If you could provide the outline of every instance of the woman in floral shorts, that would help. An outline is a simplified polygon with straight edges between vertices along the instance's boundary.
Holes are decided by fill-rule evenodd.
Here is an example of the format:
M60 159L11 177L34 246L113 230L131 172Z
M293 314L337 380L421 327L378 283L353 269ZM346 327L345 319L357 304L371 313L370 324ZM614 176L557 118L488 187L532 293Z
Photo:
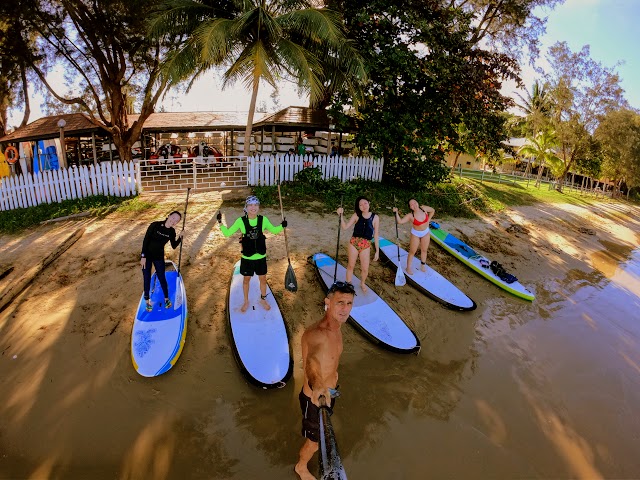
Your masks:
M343 217L344 211L342 207L338 208L337 212L341 217L341 227L344 231L354 225L353 235L350 240L348 250L348 262L346 276L346 281L351 283L355 266L357 260L360 259L361 273L361 288L363 293L368 292L366 281L368 274L370 259L370 252L372 240L375 242L376 250L374 257L374 261L378 261L379 257L379 216L370 211L370 201L365 197L358 197L355 202L354 213L346 224Z

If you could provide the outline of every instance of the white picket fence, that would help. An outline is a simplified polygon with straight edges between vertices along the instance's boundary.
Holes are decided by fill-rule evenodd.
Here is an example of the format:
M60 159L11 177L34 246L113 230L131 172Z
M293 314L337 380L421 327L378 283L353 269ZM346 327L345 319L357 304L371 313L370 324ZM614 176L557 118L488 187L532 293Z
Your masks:
M72 167L68 169L50 170L33 174L29 173L17 176L5 177L0 180L0 210L9 210L29 207L45 203L52 203L70 199L84 198L94 195L104 195L124 197L136 195L138 191L137 181L138 175L138 166L132 162L104 162L95 166Z
M322 173L322 179L337 177L344 181L352 180L357 178L374 181L382 181L384 159L375 159L368 157L349 157L321 155L317 156L307 155L302 156L285 154L276 155L261 155L249 158L248 165L248 184L253 186L258 185L276 185L275 166L277 162L280 181L290 181L294 179L294 175L304 168L313 167L318 167Z

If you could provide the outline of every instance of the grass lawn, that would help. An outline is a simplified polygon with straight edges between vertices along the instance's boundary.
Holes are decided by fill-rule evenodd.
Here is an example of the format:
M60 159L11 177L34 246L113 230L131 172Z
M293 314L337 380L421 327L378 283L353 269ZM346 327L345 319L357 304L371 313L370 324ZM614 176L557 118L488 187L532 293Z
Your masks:
M407 201L415 197L419 202L434 207L438 216L473 217L479 212L486 213L500 211L510 206L531 205L537 203L568 203L576 205L589 205L599 202L624 202L624 200L612 200L607 197L596 198L590 194L582 195L565 187L564 194L551 189L545 184L536 189L532 181L528 188L525 182L518 184L500 184L468 178L454 178L450 181L427 187L419 192L411 192L402 188L379 183L359 180L341 184L337 178L326 181L313 174L313 169L306 169L305 174L296 181L283 183L281 187L284 208L321 213L331 213L342 203L346 212L353 212L355 200L358 196L367 196L371 201L373 210L381 214L391 214L393 206L398 206L402 214L408 212ZM156 202L144 200L139 197L129 198L101 196L93 196L88 198L41 205L33 207L0 212L0 233L16 233L39 224L43 221L89 211L91 216L99 216L115 211L133 214L156 207ZM279 208L278 191L276 186L258 186L253 189L264 207Z
M597 198L590 194L583 194L565 187L564 191L561 193L553 189L549 190L548 184L543 184L538 188L534 187L533 180L527 188L526 182L514 184L501 184L490 182L481 183L478 179L462 179L455 179L454 182L463 182L471 185L479 191L485 198L491 210L498 211L510 206L529 205L541 202L546 203L564 203L576 205L590 205L598 202L609 201L617 201L601 195Z
M282 183L281 188L284 207L327 213L335 210L342 202L347 212L353 211L353 206L356 198L361 195L368 197L371 201L373 210L382 213L391 213L392 206L397 205L403 213L407 212L407 201L411 198L416 198L419 202L433 207L439 216L474 217L478 212L487 213L500 211L512 206L531 205L537 203L567 203L577 205L589 205L599 202L623 201L600 196L596 198L590 194L581 194L566 187L562 193L550 189L546 183L539 188L534 187L535 182L514 184L485 182L469 178L452 178L451 181L428 187L419 192L409 192L402 188L366 181L355 181L344 184L332 180L326 181L310 176L297 181ZM260 199L263 206L279 208L277 187L263 187L254 187L254 192Z

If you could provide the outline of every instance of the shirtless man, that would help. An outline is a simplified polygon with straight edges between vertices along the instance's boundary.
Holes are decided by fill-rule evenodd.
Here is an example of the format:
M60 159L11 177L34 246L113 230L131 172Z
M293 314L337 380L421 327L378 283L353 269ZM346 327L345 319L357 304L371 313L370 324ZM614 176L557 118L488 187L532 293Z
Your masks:
M355 290L350 283L342 282L336 282L331 286L324 301L326 313L321 320L306 330L302 337L302 355L304 375L304 382L302 390L299 395L303 418L302 425L302 434L306 439L299 453L299 460L295 467L296 472L302 480L315 480L308 469L308 462L318 449L319 433L319 416L320 396L324 396L329 406L333 407L335 400L333 393L337 392L338 376L337 370L343 347L341 327L347 320L353 306Z

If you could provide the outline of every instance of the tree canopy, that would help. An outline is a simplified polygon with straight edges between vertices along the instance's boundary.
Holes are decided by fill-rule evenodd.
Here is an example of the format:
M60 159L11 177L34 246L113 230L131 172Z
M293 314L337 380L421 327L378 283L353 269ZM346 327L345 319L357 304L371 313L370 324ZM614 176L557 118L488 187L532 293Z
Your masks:
M33 83L32 73L28 69L28 65L36 65L46 69L46 56L41 47L37 45L37 28L27 20L34 16L37 10L37 0L15 0L0 3L0 70L2 74L0 78L0 136L4 136L7 132L8 113L10 109L15 109L19 106L23 106L23 116L20 126L27 125L30 115L29 83ZM50 22L55 23L56 18L49 18Z
M97 125L104 124L110 132L122 159L131 159L131 145L139 139L143 123L153 111L158 100L166 90L168 80L161 75L161 61L177 38L174 34L150 41L146 35L146 14L157 8L157 2L150 0L33 0L32 15L24 19L24 24L36 35L35 42L40 51L46 52L48 63L64 71L67 83L65 92L59 91L59 87L50 84L47 78L48 71L38 62L36 57L25 58L28 67L58 102L88 113ZM132 112L134 103L139 114L139 119L130 124L127 115Z
M598 125L600 119L609 112L622 108L627 105L619 77L614 68L609 68L590 58L590 50L587 45L578 52L572 52L565 42L558 42L550 48L548 58L550 67L545 79L553 97L553 111L550 122L559 142L559 156L562 161L562 170L558 176L560 180L557 188L561 190L566 175L580 157L585 155L590 147L591 137Z
M498 155L506 136L504 126L506 118L502 113L512 102L499 92L503 79L518 79L516 62L508 56L483 50L470 40L471 18L458 9L442 7L436 2L413 0L400 4L386 0L355 0L339 4L350 36L355 41L364 57L370 77L363 87L364 95L362 105L356 109L359 130L356 140L358 147L385 158L385 181L418 187L446 178L448 171L441 162L448 150L467 150L472 147L486 155ZM345 111L354 105L354 98L345 91L336 96L331 111L339 126Z
M284 78L296 81L298 87L309 91L312 102L323 97L324 79L327 75L337 75L341 68L346 69L340 73L343 78L363 78L365 74L358 55L344 36L340 20L336 13L326 9L313 8L310 2L303 0L247 0L231 2L231 8L223 12L217 12L196 1L171 0L164 3L161 12L152 19L151 32L155 36L178 30L186 34L186 41L169 55L164 65L165 71L173 83L190 82L215 66L221 65L225 67L223 88L230 83L241 81L252 91L245 137L250 138L260 80L276 88L276 81ZM244 144L244 155L248 156L250 145L247 139ZM331 72L324 68L327 63L333 67ZM329 58L340 59L331 64Z
M603 157L602 168L602 174L619 185L623 182L629 187L635 187L640 186L640 116L637 112L627 109L608 112L602 119L595 132L595 138L600 142Z

